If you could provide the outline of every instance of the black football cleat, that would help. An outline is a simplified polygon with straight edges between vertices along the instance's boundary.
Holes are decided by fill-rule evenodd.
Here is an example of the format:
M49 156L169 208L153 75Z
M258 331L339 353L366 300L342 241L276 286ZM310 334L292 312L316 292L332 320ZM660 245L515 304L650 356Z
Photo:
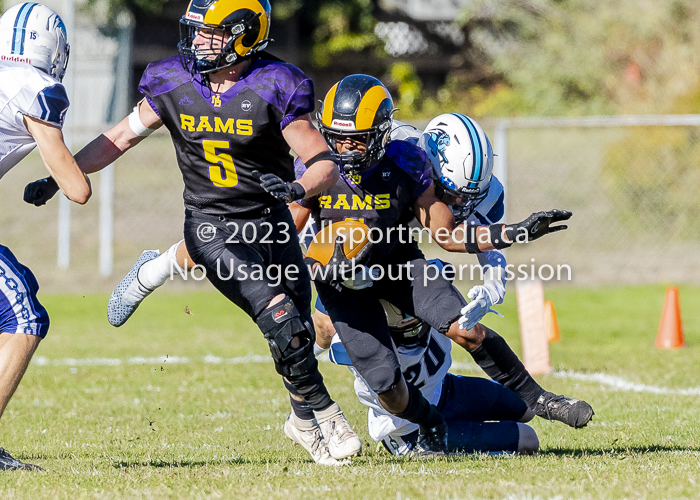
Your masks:
M549 420L556 420L578 429L586 426L591 420L594 414L592 407L586 402L581 400L575 399L545 391L538 399L534 409L533 410L537 416Z
M417 457L432 457L445 456L448 450L448 426L444 421L440 424L431 428L420 426L419 431L419 435L415 446L413 450L413 455Z
M0 447L0 470L33 470L44 471L41 467L31 464L27 464L20 461L11 456L5 449Z

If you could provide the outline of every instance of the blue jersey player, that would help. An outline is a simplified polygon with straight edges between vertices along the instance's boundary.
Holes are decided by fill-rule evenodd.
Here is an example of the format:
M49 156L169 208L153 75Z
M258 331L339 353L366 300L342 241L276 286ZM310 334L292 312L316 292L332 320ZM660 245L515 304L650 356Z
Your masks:
M69 103L65 90L61 82L67 64L69 49L65 27L56 12L39 3L24 3L8 9L0 19L0 179L38 145L45 166L55 182L69 199L81 204L87 201L91 193L90 185L65 145L61 129ZM38 284L32 272L19 262L7 247L0 245L0 417L21 380L40 341L46 336L49 326L48 314L37 298ZM20 462L0 447L0 470L39 468Z
M301 70L262 51L269 42L270 5L268 0L192 0L181 22L180 56L152 63L147 68L138 87L145 96L131 115L88 145L75 156L85 173L101 170L162 125L170 132L185 185L184 198L186 212L184 233L186 250L194 262L206 268L208 280L226 297L245 311L257 324L267 340L277 372L282 375L286 387L303 397L314 410L315 419L309 421L297 438L319 464L342 465L346 456L359 452L361 442L326 389L313 354L314 334L310 313L311 286L287 203L315 194L336 182L338 168L322 136L312 125L309 114L316 107L312 82ZM146 251L112 295L108 310L110 323L117 326L125 322L145 296L160 284L151 278L153 268L158 266L158 252ZM310 166L303 178L295 179L291 149ZM271 267L297 271L281 283L266 271ZM235 238L235 233L245 226L254 237ZM324 437L319 425L323 423L333 428L333 435ZM250 269L263 269L259 279L249 277ZM51 193L36 198L39 203ZM200 228L209 228L205 235Z

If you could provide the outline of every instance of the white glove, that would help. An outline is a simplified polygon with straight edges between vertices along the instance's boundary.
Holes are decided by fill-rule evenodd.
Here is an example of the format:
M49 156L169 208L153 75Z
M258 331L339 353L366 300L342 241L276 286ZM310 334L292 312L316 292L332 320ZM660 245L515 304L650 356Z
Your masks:
M489 308L495 303L486 287L481 285L476 285L470 289L467 295L471 302L460 311L462 315L458 320L460 329L469 330L475 326L487 313L492 312L503 318L501 314Z
M373 280L378 278L380 275L380 270L376 268L371 269L363 265L357 265L354 269L354 275L342 282L342 285L353 290L361 290L369 287L373 285Z

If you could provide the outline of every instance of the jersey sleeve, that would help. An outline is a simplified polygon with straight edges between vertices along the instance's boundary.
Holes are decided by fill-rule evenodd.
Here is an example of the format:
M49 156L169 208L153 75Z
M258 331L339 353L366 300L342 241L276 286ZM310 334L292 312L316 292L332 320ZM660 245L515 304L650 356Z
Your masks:
M386 154L390 158L413 180L412 187L412 196L414 200L418 199L432 183L431 169L425 152L417 146L407 141L390 141Z
M62 128L65 119L65 115L69 106L69 101L65 89L62 84L57 84L46 87L36 93L32 102L23 114L30 116L55 125Z
M294 120L306 114L311 113L315 109L313 84L311 80L307 78L300 83L291 95L288 101L281 124L281 130Z
M505 211L504 198L504 188L497 178L493 176L490 183L488 193L485 199L480 202L474 209L474 214L477 218L479 223L486 225L494 224L500 220L503 216Z
M161 114L154 99L159 95L170 91L190 81L192 76L189 73L185 72L178 57L171 57L148 65L145 70L140 80L138 88L139 92L145 96L148 102L156 114L161 118Z

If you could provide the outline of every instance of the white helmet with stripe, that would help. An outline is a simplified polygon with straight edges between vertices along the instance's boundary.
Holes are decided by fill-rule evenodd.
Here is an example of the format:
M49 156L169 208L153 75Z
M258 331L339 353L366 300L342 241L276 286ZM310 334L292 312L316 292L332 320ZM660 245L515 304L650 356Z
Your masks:
M67 41L67 33L63 22L57 13L44 5L33 2L27 2L12 7L5 12L0 19L0 60L6 60L27 63L45 72L59 81L63 79L68 62L70 47Z
M419 139L418 144L425 152L432 164L435 175L436 191L442 190L466 202L480 200L486 196L491 181L493 168L493 152L489 140L480 126L476 121L464 115L456 113L448 113L439 115L430 121Z

